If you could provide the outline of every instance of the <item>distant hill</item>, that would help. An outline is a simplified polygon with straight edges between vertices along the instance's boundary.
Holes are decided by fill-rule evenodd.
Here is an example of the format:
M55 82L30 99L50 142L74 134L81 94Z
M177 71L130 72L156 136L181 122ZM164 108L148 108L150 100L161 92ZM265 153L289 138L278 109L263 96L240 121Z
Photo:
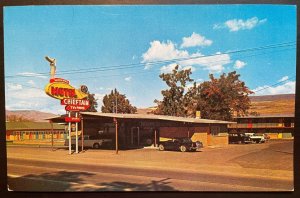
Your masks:
M38 111L29 110L11 111L6 110L6 116L10 116L13 115L27 119L38 122L47 122L49 121L45 120L47 118L57 116L57 115L51 113L47 113Z
M271 95L255 96L251 96L249 97L252 103L253 102L268 101L285 100L295 100L295 94L280 94L278 95Z
M295 108L295 94L283 94L279 95L272 95L258 96L254 96L250 97L251 103L250 113L252 111L258 112L261 115L275 115L290 114L294 114Z
M271 115L290 114L294 114L295 108L295 94L283 94L279 95L275 95L255 96L250 96L251 104L250 112L253 111L257 112L261 115ZM6 115L8 116L13 115L21 116L24 118L32 120L38 122L47 122L46 118L57 116L57 115L51 113L47 113L38 111L28 110L23 110L21 111L6 111ZM151 107L147 108L141 108L137 109L137 113L140 114L151 114L151 112L157 107Z
M257 112L261 115L271 115L290 114L294 114L295 108L295 94L281 94L279 95L272 95L254 96L250 96L251 104L250 112L253 111L253 112ZM139 108L137 111L138 114L151 114L151 111L155 110L155 107L151 107L147 108Z

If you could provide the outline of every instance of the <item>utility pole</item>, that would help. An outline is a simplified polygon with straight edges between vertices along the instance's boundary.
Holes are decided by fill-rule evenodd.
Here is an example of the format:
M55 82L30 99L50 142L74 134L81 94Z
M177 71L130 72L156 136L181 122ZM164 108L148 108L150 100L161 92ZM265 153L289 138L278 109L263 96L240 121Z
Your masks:
M117 104L118 106L117 101L117 95L115 96L116 104L116 114L117 112Z

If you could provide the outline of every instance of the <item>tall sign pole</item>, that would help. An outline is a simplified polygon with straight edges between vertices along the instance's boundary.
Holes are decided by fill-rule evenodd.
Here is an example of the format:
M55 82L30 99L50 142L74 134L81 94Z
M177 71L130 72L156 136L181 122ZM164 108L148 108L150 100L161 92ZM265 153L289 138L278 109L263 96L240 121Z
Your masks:
M76 153L78 153L78 122L76 122ZM75 117L78 118L78 112L76 112Z
M69 154L71 154L71 123L70 121L68 126L70 127L68 127L69 131ZM71 117L71 113L69 110L68 115L70 117Z
M83 152L84 146L84 135L83 122L83 118L81 115L81 136L82 140L81 138L82 143L81 141L82 145L81 152Z
M55 77L56 69L56 59L46 56L45 58L50 64L50 79L49 83L45 86L45 93L49 96L53 98L57 99L61 101L61 105L65 105L65 110L67 111L68 117L65 117L65 122L68 122L69 140L69 154L71 154L71 143L72 145L71 136L71 128L72 130L71 123L75 122L76 142L76 148L75 152L78 153L78 122L80 122L80 118L78 116L78 112L87 110L90 106L88 98L88 90L87 86L83 85L80 86L80 89L77 89L70 85L69 81L64 79ZM76 112L76 117L71 117L71 112ZM53 128L52 130L52 150L53 148L54 141L53 138Z

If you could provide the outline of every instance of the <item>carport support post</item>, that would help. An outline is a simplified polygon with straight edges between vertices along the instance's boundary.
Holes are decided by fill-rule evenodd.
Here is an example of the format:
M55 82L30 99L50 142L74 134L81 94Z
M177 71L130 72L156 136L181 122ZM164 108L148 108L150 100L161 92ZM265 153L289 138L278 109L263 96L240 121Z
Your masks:
M71 154L71 123L70 121L68 125L69 135L69 154ZM68 115L70 118L71 116L71 114L69 110Z
M81 136L82 146L81 150L82 149L81 151L83 152L83 147L84 149L83 144L84 146L84 141L83 132L84 134L83 125L83 118L81 114Z
M155 128L154 134L155 138L154 136L154 145L156 148L157 144L157 130Z
M53 149L54 144L53 135L53 123L54 122L50 121L51 127L51 135L52 133L51 137L52 135L51 141L52 151Z
M115 141L116 145L116 154L118 154L118 123L116 118L114 118L115 126L116 132L115 130L116 136L116 143Z

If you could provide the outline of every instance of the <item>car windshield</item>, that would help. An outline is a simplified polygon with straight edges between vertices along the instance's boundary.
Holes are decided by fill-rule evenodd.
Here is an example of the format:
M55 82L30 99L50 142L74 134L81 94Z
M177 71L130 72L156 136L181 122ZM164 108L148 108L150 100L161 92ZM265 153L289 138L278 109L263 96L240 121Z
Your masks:
M184 143L189 143L193 141L189 138L184 138L180 140Z

